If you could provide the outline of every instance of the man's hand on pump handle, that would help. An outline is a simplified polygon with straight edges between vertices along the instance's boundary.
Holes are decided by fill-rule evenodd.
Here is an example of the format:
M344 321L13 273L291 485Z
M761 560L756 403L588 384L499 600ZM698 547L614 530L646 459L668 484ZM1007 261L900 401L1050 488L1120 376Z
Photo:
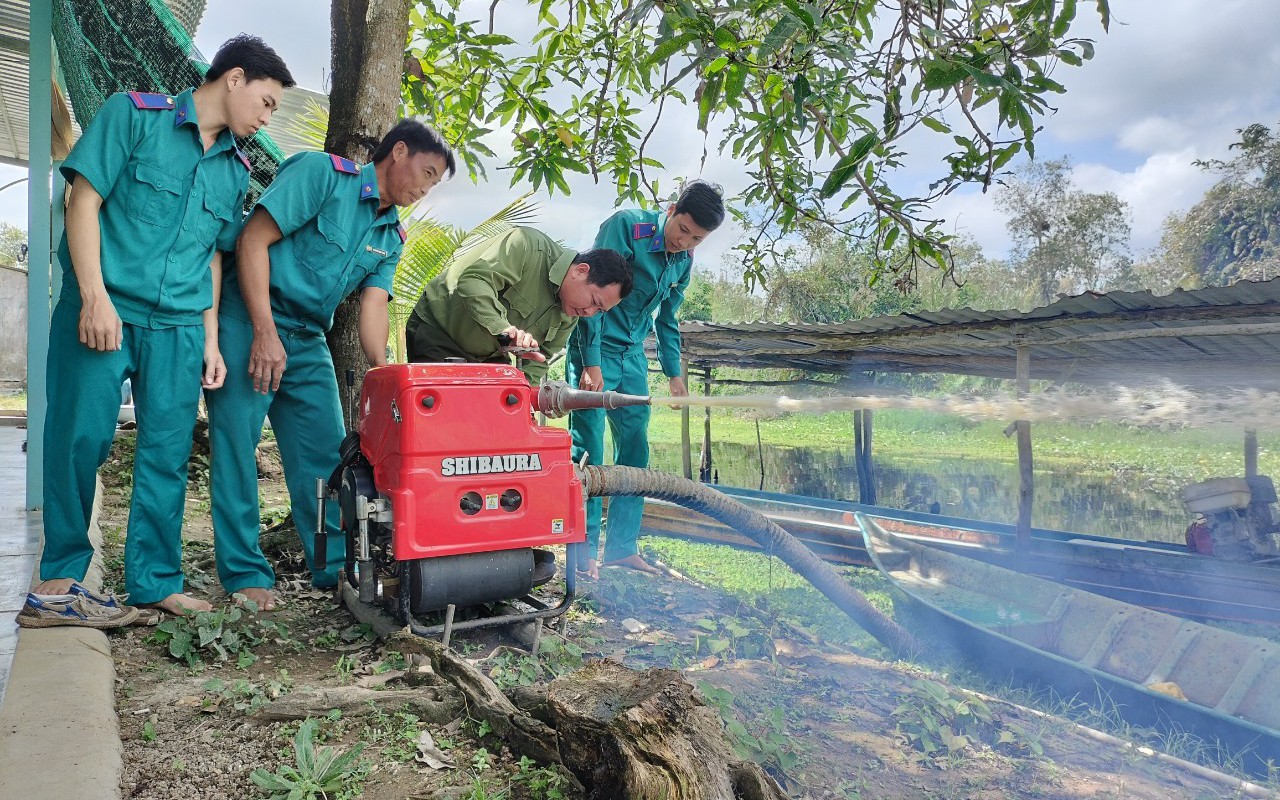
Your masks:
M497 335L498 340L503 353L514 354L521 358L536 361L546 361L546 357L539 349L539 342L530 334L513 326L510 326Z

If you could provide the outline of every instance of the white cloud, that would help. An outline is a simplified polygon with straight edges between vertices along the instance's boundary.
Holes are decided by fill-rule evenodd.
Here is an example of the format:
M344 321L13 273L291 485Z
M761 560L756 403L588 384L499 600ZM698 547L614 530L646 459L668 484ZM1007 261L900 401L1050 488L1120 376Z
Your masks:
M1184 211L1197 202L1217 178L1193 165L1197 153L1189 148L1184 150L1154 154L1135 170L1126 172L1095 164L1082 164L1075 167L1072 176L1078 187L1091 192L1113 192L1128 204L1132 215L1132 250L1137 255L1159 243L1162 223L1170 213Z
M1120 128L1116 137L1116 144L1121 149L1140 154L1159 152L1170 148L1183 147L1195 140L1195 132L1184 121L1161 115L1154 115L1137 120Z
M1169 212L1184 210L1196 202L1213 179L1191 164L1195 158L1224 157L1237 129L1254 122L1273 124L1280 119L1280 98L1270 77L1280 72L1280 10L1273 0L1147 0L1114 5L1111 33L1102 33L1092 3L1081 3L1074 35L1095 39L1098 55L1079 69L1061 65L1052 76L1067 85L1068 94L1053 98L1060 112L1046 119L1036 147L1040 158L1072 157L1076 186L1085 192L1114 191L1129 203L1133 213L1135 253L1158 240L1160 223ZM196 41L206 53L245 28L262 34L283 56L303 86L322 90L328 68L329 4L318 0L277 0L275 11L291 24L256 30L252 24L261 0L211 0ZM675 124L651 142L652 154L667 165L659 174L666 189L680 176L702 176L722 184L732 194L746 184L745 167L715 152L717 134L706 141L694 127L690 110L667 107ZM598 185L583 176L574 176L572 197L536 198L543 209L536 224L572 246L587 247L599 223L614 210L614 189L607 179ZM523 192L507 186L509 173L491 168L489 183L477 187L460 175L431 195L431 212L456 225L472 226ZM1009 244L1003 220L989 195L968 187L940 200L935 209L952 230L971 232L993 258L1006 254ZM912 182L936 179L941 169L937 141L911 141L910 170L901 174L898 189L910 192ZM717 233L697 252L700 264L717 267L742 234L728 226ZM0 219L25 225L25 190L14 188L0 194ZM507 152L510 137L499 136L494 149ZM476 1L474 14L487 15L488 3ZM705 166L700 163L704 146L710 149Z

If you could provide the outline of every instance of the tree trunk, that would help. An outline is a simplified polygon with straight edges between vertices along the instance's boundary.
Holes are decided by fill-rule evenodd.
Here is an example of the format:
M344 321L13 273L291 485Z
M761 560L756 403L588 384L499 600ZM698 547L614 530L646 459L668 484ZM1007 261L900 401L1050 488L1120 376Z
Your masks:
M659 668L638 672L604 659L553 681L547 690L541 713L547 723L557 731L561 761L583 782L587 798L668 798L674 800L781 800L787 796L757 764L736 758L724 735L720 715L697 698L691 687L678 672Z
M375 146L399 118L404 52L408 36L410 0L332 0L332 88L330 96L330 120L325 143L326 150L362 164L367 162ZM351 428L358 402L361 380L369 367L358 337L358 295L339 304L327 339L334 363L345 419Z

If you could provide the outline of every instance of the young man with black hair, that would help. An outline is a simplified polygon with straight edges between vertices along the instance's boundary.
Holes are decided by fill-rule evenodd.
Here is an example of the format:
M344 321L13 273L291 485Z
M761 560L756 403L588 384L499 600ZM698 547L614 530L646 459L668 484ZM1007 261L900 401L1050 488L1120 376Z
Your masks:
M345 432L332 359L325 338L339 302L359 290L360 307L359 340L371 366L385 365L389 326L388 309L396 266L406 237L397 209L417 202L456 168L455 156L436 131L414 120L401 120L381 140L370 163L360 166L340 156L317 152L301 153L287 160L251 212L237 245L237 269L226 276L219 316L220 345L227 364L226 385L208 398L211 445L211 491L216 563L222 585L229 594L239 592L265 611L274 608L274 574L258 543L260 518L255 451L266 419L270 418L283 463L293 516L315 587L333 587L345 556L345 541L337 534L336 505L332 505L326 563L315 563L316 477L327 477L336 465Z
M225 43L215 56L202 85L174 96L136 92L112 94L91 121L60 169L72 186L58 257L65 271L62 292L52 315L48 359L48 420L45 430L45 540L38 586L18 618L26 626L78 625L107 628L139 615L113 598L98 598L81 587L94 551L88 535L97 468L106 460L114 435L122 382L131 378L137 428L132 497L125 548L125 588L135 605L154 605L173 613L211 609L209 603L185 594L180 556L188 461L201 390L220 387L226 370L219 350L216 311L223 251L234 247L249 182L249 163L232 137L250 137L267 124L293 79L282 59L260 39L243 34Z
M453 356L476 362L504 361L506 347L528 350L521 365L530 382L537 383L546 373L546 359L564 347L578 322L616 306L632 289L631 270L623 256L613 250L599 249L581 253L563 247L536 229L519 226L462 255L428 283L405 328L409 360L415 362L442 361Z
M586 390L648 395L648 361L643 344L651 330L656 334L659 361L673 397L689 394L681 373L681 342L676 315L692 273L692 250L723 222L725 213L720 187L698 180L687 182L676 201L665 211L625 210L612 215L600 228L594 246L613 248L625 254L634 272L635 290L617 307L578 326L568 344L567 381ZM613 463L643 468L649 465L648 429L650 406L630 407L573 411L569 417L576 461L586 454L590 464L603 464L604 430L607 420L613 440ZM639 555L637 544L644 502L642 497L614 497L610 501L603 562L647 572L657 571ZM588 560L581 568L591 578L598 577L597 558L602 516L601 497L587 500Z

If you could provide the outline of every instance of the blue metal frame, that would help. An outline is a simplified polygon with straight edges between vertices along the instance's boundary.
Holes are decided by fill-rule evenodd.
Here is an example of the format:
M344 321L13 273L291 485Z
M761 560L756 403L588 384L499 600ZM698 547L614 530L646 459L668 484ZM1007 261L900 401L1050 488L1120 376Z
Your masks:
M50 313L50 280L52 261L52 230L51 173L53 45L52 32L52 3L34 2L30 4L29 90L28 277L27 394L27 454L26 501L28 508L42 508L44 496L43 475L43 435L46 411L46 370Z

